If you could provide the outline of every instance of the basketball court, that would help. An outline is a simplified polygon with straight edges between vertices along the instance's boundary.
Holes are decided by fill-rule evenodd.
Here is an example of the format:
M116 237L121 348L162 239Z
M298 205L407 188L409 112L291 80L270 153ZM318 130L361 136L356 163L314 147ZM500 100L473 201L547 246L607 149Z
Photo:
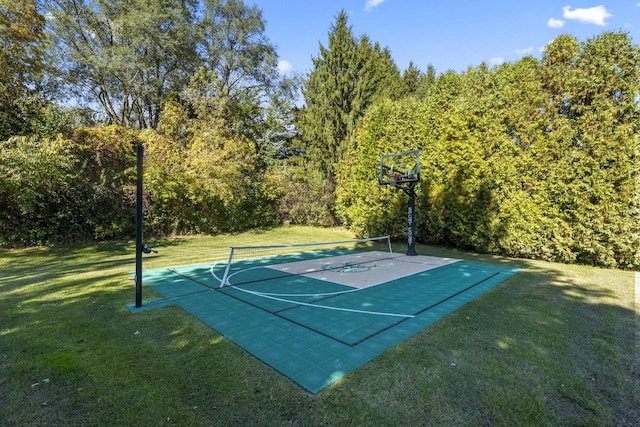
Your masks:
M337 248L252 257L214 264L182 266L144 271L144 283L162 295L159 299L144 302L141 307L129 306L133 313L174 305L180 307L307 391L315 394L379 355L512 276L518 270L499 266L466 262L454 259L392 253L388 251Z
M154 251L142 243L141 153L138 154L137 243L136 274L136 302L129 307L133 313L176 304L257 358L289 378L308 392L317 393L369 361L512 276L517 270L498 266L466 262L455 259L421 256L415 251L415 187L420 178L419 150L381 155L378 182L404 192L408 195L407 218L407 255L393 253L390 236L339 242L261 246L232 247L227 262L142 271L142 254ZM164 297L142 303L142 281Z

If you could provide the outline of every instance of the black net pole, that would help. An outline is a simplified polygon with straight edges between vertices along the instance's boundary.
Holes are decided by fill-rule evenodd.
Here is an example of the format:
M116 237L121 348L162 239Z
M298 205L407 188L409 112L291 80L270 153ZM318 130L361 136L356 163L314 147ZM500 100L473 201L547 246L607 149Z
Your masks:
M136 296L135 307L142 307L142 276L143 232L143 159L144 151L143 147L140 143L137 147L137 180L136 203L136 269L135 274Z

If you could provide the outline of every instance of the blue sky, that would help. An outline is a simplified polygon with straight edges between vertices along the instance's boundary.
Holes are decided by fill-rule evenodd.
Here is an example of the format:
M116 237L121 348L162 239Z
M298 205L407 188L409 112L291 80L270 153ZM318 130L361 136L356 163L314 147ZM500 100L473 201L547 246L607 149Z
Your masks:
M484 61L491 65L515 61L528 54L538 57L545 45L561 34L570 34L582 41L606 31L627 31L635 44L640 44L640 0L377 0L245 0L246 5L255 5L262 11L266 26L266 35L277 48L282 72L306 73L312 70L312 57L319 57L319 45L327 46L329 30L340 10L345 9L354 36L368 35L371 40L389 48L397 65L403 71L412 60L423 72L431 63L440 74L448 70L463 71Z

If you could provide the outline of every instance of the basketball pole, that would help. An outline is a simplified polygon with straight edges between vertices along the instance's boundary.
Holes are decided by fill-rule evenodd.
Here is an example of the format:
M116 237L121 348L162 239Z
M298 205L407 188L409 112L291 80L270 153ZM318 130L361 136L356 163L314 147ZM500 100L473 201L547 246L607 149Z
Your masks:
M142 266L143 244L143 165L144 149L142 143L137 146L137 174L136 207L136 260L135 283L136 288L135 307L138 308L142 306Z
M417 256L418 254L415 248L415 198L416 194L414 189L416 182L410 182L407 188L403 187L400 187L409 197L408 203L407 216L408 229L407 234L407 241L408 245L407 250L407 256Z
M409 197L407 209L407 223L408 227L407 234L407 256L415 256L419 255L415 249L416 239L415 200L416 197L415 186L420 179L420 171L419 150L411 150L398 153L385 154L380 157L380 174L378 180L380 185L390 185L395 188L403 191ZM407 168L407 163L401 161L403 156L415 157L415 164L412 168ZM390 162L386 159L392 159Z

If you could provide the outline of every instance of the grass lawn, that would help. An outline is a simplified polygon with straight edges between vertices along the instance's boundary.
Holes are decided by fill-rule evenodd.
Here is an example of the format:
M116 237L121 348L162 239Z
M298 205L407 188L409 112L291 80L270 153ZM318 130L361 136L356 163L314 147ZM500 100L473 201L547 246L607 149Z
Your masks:
M170 307L133 314L125 306L135 300L135 287L129 273L136 268L133 242L33 248L0 252L0 426L62 425L67 426L136 426L345 425L446 425L561 425L628 426L640 424L640 314L636 302L634 272L475 255L447 249L418 246L419 254L460 258L474 262L496 263L522 268L522 272L355 371L313 397L281 375L178 308ZM226 259L230 245L282 243L340 240L353 237L344 230L286 227L234 235L180 238L149 242L160 253L145 256L145 269ZM152 290L144 287L143 299L153 298ZM401 242L395 250L405 251Z

